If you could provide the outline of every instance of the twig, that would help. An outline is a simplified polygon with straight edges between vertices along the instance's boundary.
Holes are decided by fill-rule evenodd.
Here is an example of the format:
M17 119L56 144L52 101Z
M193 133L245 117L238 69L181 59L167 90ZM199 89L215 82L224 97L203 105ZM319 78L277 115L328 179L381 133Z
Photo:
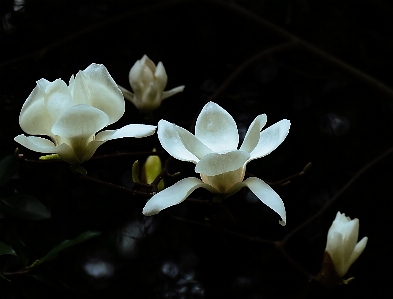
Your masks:
M131 189L114 184L97 179L86 175L82 176L81 175L80 179L92 182L96 184L99 184L107 187L125 192L130 193L135 196L146 197L151 197L153 194L147 192L143 192Z
M386 151L382 154L377 157L363 167L348 181L330 201L319 211L313 216L308 219L298 226L284 237L281 242L283 246L287 243L290 238L306 226L311 223L315 220L319 218L334 202L336 202L339 197L355 182L365 173L388 156L393 153L393 147L392 147Z
M339 68L352 76L374 88L382 94L389 96L391 99L393 96L393 90L374 78L328 53L297 37L274 24L243 8L234 3L227 3L222 1L210 0L210 2L223 8L225 8L245 17L248 19L253 21L265 29L281 37L285 40L292 42L299 48L307 51L323 59L332 65Z

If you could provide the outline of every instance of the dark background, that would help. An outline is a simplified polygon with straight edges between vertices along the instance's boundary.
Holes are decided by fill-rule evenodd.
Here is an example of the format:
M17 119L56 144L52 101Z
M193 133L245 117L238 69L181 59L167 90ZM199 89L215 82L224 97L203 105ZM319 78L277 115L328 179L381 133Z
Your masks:
M362 296L366 298L385 298L391 291L391 200L392 158L388 157L372 167L357 180L315 221L294 235L286 246L287 252L305 271L315 275L319 272L328 229L338 210L360 220L360 237L369 236L369 242L364 252L346 275L357 277L351 284L327 290L311 282L272 246L250 241L225 233L223 227L241 234L279 241L307 219L322 209L359 170L392 146L393 84L391 75L393 40L393 5L388 1L262 1L31 1L1 1L0 112L0 157L13 153L17 145L12 139L22 132L18 123L20 109L38 79L45 78L51 81L60 78L67 82L70 76L94 62L104 64L117 83L128 88L128 72L132 65L146 53L155 63L162 60L168 74L168 89L185 84L185 91L165 101L153 120L147 120L127 101L125 114L113 129L131 123L155 124L162 118L191 130L196 116L211 97L234 117L242 137L252 121L260 113L268 114L268 126L284 118L291 119L290 133L281 146L270 155L250 163L246 169L257 177L271 182L297 173L310 161L313 165L312 172L284 187L275 188L285 203L288 221L287 227L278 226L277 216L245 189L224 201L236 223L221 216L217 207L200 207L186 202L154 217L144 217L141 213L145 200L99 185L82 181L72 175L66 163L22 163L18 173L1 191L2 197L16 191L35 196L51 211L51 219L36 221L20 219L3 213L0 220L0 240L12 244L19 257L0 256L0 271L15 271L43 256L63 240L72 239L87 230L101 231L101 236L64 251L56 258L23 275L6 276L12 281L0 280L0 298L251 298L321 298ZM83 163L90 176L131 188L131 165L137 159L143 162L145 155L93 160ZM98 149L96 156L120 152L150 151L153 147L161 148L156 135L148 138L110 141ZM259 16L324 51L321 55L301 43L284 51L274 51L246 65L243 72L238 72L239 66L258 53L288 41L287 36L259 21ZM170 171L181 171L181 177L195 176L192 163L174 161ZM208 218L213 227L205 227L176 220L173 215L202 223ZM39 154L20 147L20 152L30 159L38 158ZM194 198L211 198L211 194L204 190L193 193ZM380 85L358 72L364 72L385 85ZM230 82L225 90L217 92L223 82ZM334 56L347 64L335 63ZM166 185L174 184L175 179L168 179ZM234 81L226 81L235 73Z

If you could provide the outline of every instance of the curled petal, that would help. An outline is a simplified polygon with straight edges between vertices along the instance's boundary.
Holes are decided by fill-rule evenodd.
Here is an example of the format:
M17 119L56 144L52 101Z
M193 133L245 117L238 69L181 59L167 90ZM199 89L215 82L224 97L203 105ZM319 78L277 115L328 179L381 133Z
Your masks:
M198 163L195 168L195 172L203 174L209 176L214 176L239 169L239 168L243 167L246 162L249 158L250 154L244 151L237 150L229 152L222 154L216 153L212 153L208 154L201 159Z
M195 136L203 143L213 151L218 152L236 150L239 142L239 137L236 124L232 116L225 110L214 102L208 102L203 108L197 119L195 129Z
M139 124L129 124L115 131L107 140L117 139L118 138L131 137L140 138L149 136L154 134L155 132L156 126ZM104 132L100 132L101 135Z
M354 261L356 261L365 248L367 244L368 239L367 237L363 237L361 241L358 242L353 251L349 261L349 266L351 266L352 265Z
M76 156L72 148L68 144L63 143L57 146L54 143L47 139L33 136L29 136L27 137L22 134L15 137L14 140L25 147L33 151L43 153L50 154L55 153L59 155L61 159L69 163L81 162Z
M184 85L180 86L179 86L168 91L164 91L162 96L162 100L163 100L176 94L183 91L185 87Z
M284 204L278 194L267 184L261 180L255 177L252 177L247 179L243 182L262 202L269 207L278 214L281 218L280 224L284 226L286 223L286 214Z
M123 94L124 98L125 98L130 101L134 103L133 100L134 102L134 94L128 90L123 87L119 85L118 86L119 88Z
M101 110L106 113L109 117L109 121L108 125L113 123L117 121L121 118L124 113L125 109L125 105L124 98L122 93L104 65L98 64L93 63L82 72L89 78L87 80L85 77L86 83L91 95L91 105Z
M28 137L22 134L15 137L14 140L25 147L33 151L43 153L56 153L56 148L55 144L51 141L47 139L39 137L32 136L28 136Z
M158 124L158 137L162 146L170 155L179 160L184 161L188 161L196 163L200 160L196 155L203 146L199 144L195 137L187 131L171 123L164 120L160 120ZM192 153L190 149L194 151ZM198 145L194 147L193 145Z
M254 149L258 143L260 138L260 133L262 129L265 125L267 121L267 117L266 114L262 114L258 116L257 116L251 124L246 134L243 142L240 148L240 150L247 151L245 152L251 153Z
M143 214L146 216L151 216L157 214L161 211L171 206L176 205L182 202L196 189L202 187L210 191L214 190L214 189L200 180L196 178L190 177L191 178L186 178L178 182L172 186L167 188L153 196L146 204L143 210Z
M287 135L289 131L290 125L290 120L283 119L264 130L260 134L260 138L258 143L254 149L251 153L251 160L265 156L269 154L274 150L283 142Z

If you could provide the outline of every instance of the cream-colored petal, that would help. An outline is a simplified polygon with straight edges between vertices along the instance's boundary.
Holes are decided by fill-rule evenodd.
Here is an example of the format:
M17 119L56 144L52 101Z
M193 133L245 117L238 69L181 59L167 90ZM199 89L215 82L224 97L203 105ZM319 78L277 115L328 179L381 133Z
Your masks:
M201 159L197 164L195 168L195 172L203 174L207 176L214 176L228 172L236 170L243 167L250 156L250 154L244 151L237 150L229 152L223 154L213 153L208 154Z
M67 138L72 138L76 137L85 139L93 135L98 131L105 127L108 123L109 119L108 115L102 111L98 109L88 105L81 104L69 108L56 123L52 126L52 133L59 136Z
M238 189L233 187L244 180L245 168L241 167L233 171L229 171L218 175L212 176L208 176L201 173L201 178L203 182L211 186L219 192L217 193L226 194L233 194L239 190L244 186L237 185Z
M161 90L162 91L164 90L167 84L167 75L164 67L162 63L163 62L159 62L156 68L154 75L155 77L155 81L157 85L157 88Z
M98 64L93 63L82 72L90 79L87 82L88 89L91 95L91 104L92 106L101 110L106 113L109 117L109 121L108 125L113 123L117 121L121 118L124 113L125 109L125 104L122 92L121 92L116 83L111 76L104 65Z
M154 134L157 126L138 124L129 124L115 131L108 139L109 140L120 138L128 137L141 138L149 136Z
M239 142L239 137L236 124L232 116L225 110L214 102L208 102L203 108L197 119L195 129L195 136L203 143L213 151L218 152L236 150Z
M98 109L91 106L82 104L74 106L68 109L58 121L54 125L52 129L52 133L61 137L61 142L69 145L73 150L79 162L83 162L86 159L84 158L88 144L93 140L95 133L107 125L109 118L105 113Z
M33 151L48 154L53 154L55 153L59 155L61 159L71 164L76 162L80 162L74 153L73 149L71 147L64 143L57 146L54 143L47 139L33 136L29 136L27 137L23 135L19 135L14 138L15 141L29 149Z
M349 261L349 266L351 266L357 259L364 250L367 244L368 239L367 237L363 237L361 241L360 240L356 246L355 245L354 251L353 251Z
M134 99L134 94L128 90L123 87L119 85L118 86L119 88L123 94L124 98L125 98L133 103Z
M143 210L143 214L146 216L151 216L157 214L161 211L171 206L179 204L185 200L195 189L202 187L210 191L212 188L204 183L200 180L196 178L190 177L184 179L156 194L147 202Z
M344 244L343 241L343 236L340 232L336 231L329 231L327 239L327 243L326 250L329 254L333 262L336 271L339 277L343 277L346 273L348 270L348 261L345 261L344 256L343 248Z
M179 86L168 91L164 91L162 95L162 100L163 100L176 94L180 92L184 92L183 91L185 87L184 85L180 86Z
M73 105L85 104L89 105L93 105L91 93L89 89L88 83L90 79L84 72L85 71L79 71L76 76L73 85L73 91L72 95L73 101Z
M65 82L59 79L58 79L46 86L44 99L46 106L46 108L50 115L53 121L58 120L69 107L73 106L73 102L71 94Z
M343 235L344 237L344 241L343 239L344 244L343 253L345 261L349 261L349 260L356 245L358 240L359 224L359 220L357 219L353 219L353 220L346 223L345 223L340 231Z
M160 120L158 124L158 128L157 132L159 140L162 146L170 155L179 160L184 161L188 161L196 163L200 160L188 149L183 142L183 141L179 134L180 130L183 134L183 139L187 140L185 136L188 134L181 130L177 126L171 123L164 120ZM191 142L192 140L191 136L190 138ZM188 133L192 135L189 131Z
M90 142L89 142L85 148L81 157L79 163L81 163L90 159L94 154L98 147L105 143L108 140L94 140Z
M284 140L288 136L289 128L291 124L289 120L283 119L271 126L261 132L258 143L252 152L250 153L251 155L250 161L258 158L263 157L269 154L277 148Z
M260 179L255 177L252 177L247 179L243 182L262 202L278 214L281 218L280 224L284 226L286 225L286 216L285 207L283 202L280 197L270 186Z
M260 134L260 138L258 143L252 152L250 153L251 155L250 161L267 155L277 148L284 140L288 134L290 126L290 120L283 119L264 130Z
M33 90L23 105L20 113L19 120L20 125L23 131L29 134L36 135L44 135L51 136L51 128L54 122L51 117L46 108L46 105L44 99L44 95L46 87L51 83L45 79L41 79L37 82L37 86Z
M260 133L262 129L265 125L267 121L267 117L266 114L262 114L258 116L257 116L251 124L246 134L243 142L240 148L240 150L247 151L245 152L251 153L254 149L258 143L260 138Z
M56 153L56 148L55 144L51 141L47 139L39 137L31 136L26 136L22 134L15 137L14 140L25 147L33 151L43 153Z

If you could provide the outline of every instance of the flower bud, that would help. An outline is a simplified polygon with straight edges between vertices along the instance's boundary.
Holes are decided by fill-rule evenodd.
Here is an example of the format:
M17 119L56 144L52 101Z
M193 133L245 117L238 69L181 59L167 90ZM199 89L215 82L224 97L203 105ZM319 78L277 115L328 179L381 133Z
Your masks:
M364 237L361 241L357 242L359 230L359 220L355 218L352 220L339 212L338 212L328 232L326 249L321 271L319 277L322 284L329 287L333 286L336 284L340 283L341 278L346 274L349 268L357 258L358 258L365 248L368 238Z
M158 108L163 100L179 92L183 92L184 86L180 86L168 91L164 91L167 83L167 75L162 62L159 62L157 66L145 55L139 60L131 68L129 75L129 81L134 94L124 88L119 86L123 93L124 97L132 102L136 107L136 108L142 112L149 112Z
M162 166L161 159L156 155L150 155L146 160L145 164L143 165L141 179L142 183L149 184L151 184L161 172L162 170ZM160 191L164 189L164 183L161 179L157 187L159 192Z

